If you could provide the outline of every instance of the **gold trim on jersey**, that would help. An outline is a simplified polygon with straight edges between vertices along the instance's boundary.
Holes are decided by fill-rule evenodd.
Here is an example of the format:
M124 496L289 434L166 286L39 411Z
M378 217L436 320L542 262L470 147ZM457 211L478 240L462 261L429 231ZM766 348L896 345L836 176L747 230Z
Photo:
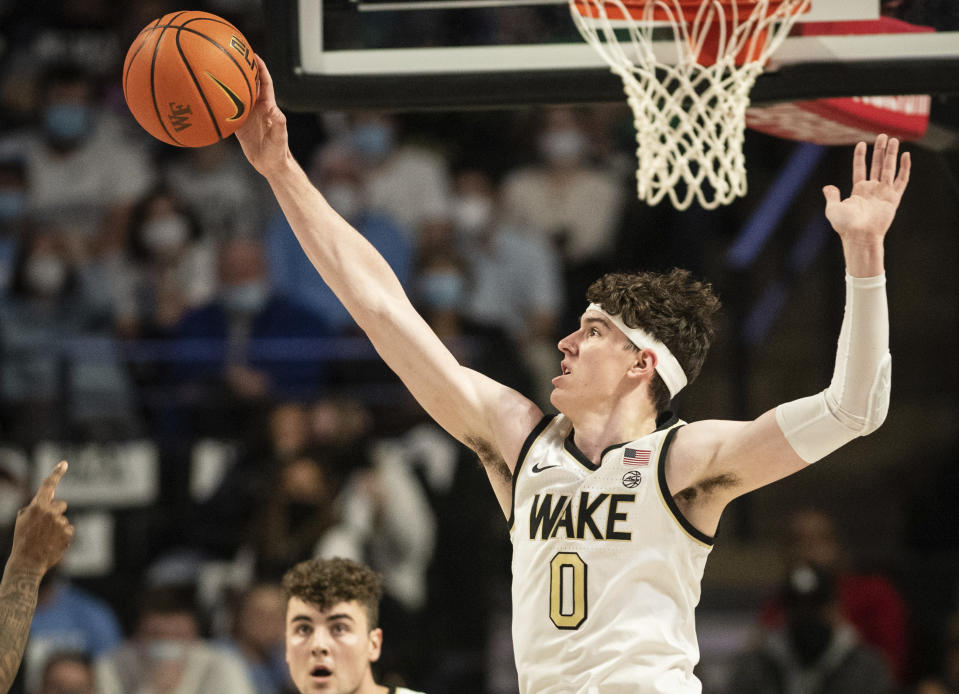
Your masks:
M668 450L676 433L683 423L678 421L667 433L660 445L659 454L657 458L657 478L656 485L659 497L669 514L677 524L682 532L692 541L704 547L711 549L714 544L714 538L697 529L682 513L671 496L667 497L665 493L669 491L666 481L665 461Z
M510 515L508 521L508 533L513 534L514 526L516 487L519 475L525 461L532 449L539 440L548 430L557 417L556 413L545 415L537 424L530 433L525 440L518 457L517 463L513 471L511 483L511 502Z

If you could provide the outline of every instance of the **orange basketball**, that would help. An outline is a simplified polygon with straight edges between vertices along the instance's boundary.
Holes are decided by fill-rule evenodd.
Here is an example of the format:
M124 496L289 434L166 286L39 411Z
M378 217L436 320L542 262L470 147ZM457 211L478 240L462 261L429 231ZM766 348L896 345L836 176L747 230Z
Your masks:
M153 136L168 144L186 147L204 147L229 136L243 123L254 103L258 92L258 76L252 50L243 35L230 23L215 15L200 11L171 12L152 22L140 32L128 50L123 68L122 83L126 102L137 122Z

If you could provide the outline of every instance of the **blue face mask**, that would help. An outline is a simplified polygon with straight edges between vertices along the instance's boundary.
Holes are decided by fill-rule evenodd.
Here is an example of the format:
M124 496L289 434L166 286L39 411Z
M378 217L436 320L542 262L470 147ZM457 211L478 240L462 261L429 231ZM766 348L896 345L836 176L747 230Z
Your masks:
M18 190L0 190L0 222L10 221L21 216L25 208L26 198L25 194Z
M393 142L393 136L390 128L384 124L378 123L366 123L357 126L353 131L352 138L354 146L359 154L366 158L379 161L384 159L392 152Z
M55 104L45 108L42 115L44 128L52 139L59 142L72 142L83 138L89 133L92 127L93 118L91 109L87 106L76 104Z
M424 274L420 279L419 285L423 300L429 308L443 310L454 310L461 306L464 294L465 286L464 278L456 272L442 271L435 271Z

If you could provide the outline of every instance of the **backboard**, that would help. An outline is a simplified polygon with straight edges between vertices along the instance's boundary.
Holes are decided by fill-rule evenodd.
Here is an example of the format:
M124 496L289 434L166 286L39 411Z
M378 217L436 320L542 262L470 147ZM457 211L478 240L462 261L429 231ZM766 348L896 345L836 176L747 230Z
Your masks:
M268 45L266 49L282 107L300 111L365 108L400 110L479 108L551 103L614 102L622 99L622 84L577 32L564 0L264 0ZM959 28L920 34L792 35L780 47L750 93L754 105L812 98L870 95L959 93ZM880 17L880 0L815 0L800 22L868 21ZM663 40L662 49L668 52L671 41Z

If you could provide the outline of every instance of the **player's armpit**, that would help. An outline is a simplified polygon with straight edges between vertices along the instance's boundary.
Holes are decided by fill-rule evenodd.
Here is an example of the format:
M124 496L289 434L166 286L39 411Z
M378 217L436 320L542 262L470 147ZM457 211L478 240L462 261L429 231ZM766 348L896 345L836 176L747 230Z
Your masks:
M678 431L670 451L667 466L667 482L672 493L688 488L707 487L712 491L711 506L718 508L718 513L731 500L746 493L781 479L804 468L807 464L795 451L786 439L776 420L775 410L770 410L753 421L703 420L686 425Z
M542 411L531 401L516 391L480 373L457 364L447 370L437 370L436 377L425 383L401 366L396 369L416 399L439 425L474 452L485 471L497 500L505 515L509 517L512 501L512 478L522 446L529 434L543 417Z

